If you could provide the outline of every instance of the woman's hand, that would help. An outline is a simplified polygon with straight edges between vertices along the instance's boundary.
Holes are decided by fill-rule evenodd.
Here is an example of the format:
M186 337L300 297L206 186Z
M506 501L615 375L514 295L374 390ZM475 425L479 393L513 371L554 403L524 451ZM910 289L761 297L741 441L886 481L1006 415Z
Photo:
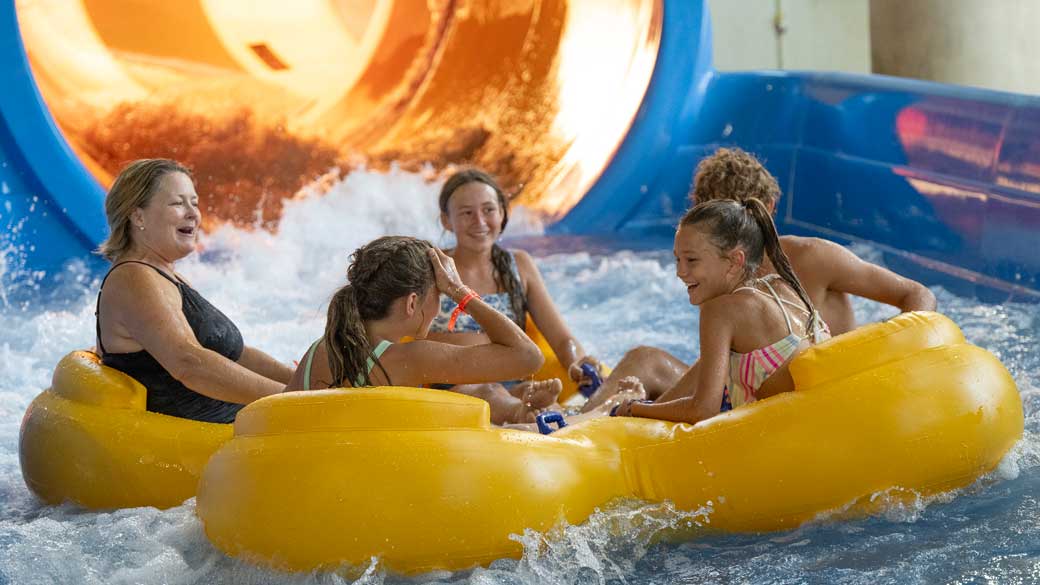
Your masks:
M576 382L579 386L592 381L586 376L582 370L582 365L591 365L599 374L601 379L604 378L603 373L602 365L599 360L591 356L587 355L572 363L568 369L568 374L571 379Z
M453 300L458 301L467 293L468 289L464 284L458 272L453 259L442 251L432 247L428 252L434 271L436 285L441 292L450 296Z

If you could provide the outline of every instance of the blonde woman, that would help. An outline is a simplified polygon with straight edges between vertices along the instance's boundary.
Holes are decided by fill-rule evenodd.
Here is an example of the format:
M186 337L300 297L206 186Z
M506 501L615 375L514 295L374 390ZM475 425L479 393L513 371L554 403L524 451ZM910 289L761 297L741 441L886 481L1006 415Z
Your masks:
M195 252L201 221L198 198L190 171L172 159L145 159L132 162L117 177L104 202L111 235L98 250L112 265L98 294L96 330L98 351L103 364L126 373L146 386L148 411L200 421L230 423L243 405L265 396L282 392L293 370L263 352L245 345L237 326L176 273L174 263Z

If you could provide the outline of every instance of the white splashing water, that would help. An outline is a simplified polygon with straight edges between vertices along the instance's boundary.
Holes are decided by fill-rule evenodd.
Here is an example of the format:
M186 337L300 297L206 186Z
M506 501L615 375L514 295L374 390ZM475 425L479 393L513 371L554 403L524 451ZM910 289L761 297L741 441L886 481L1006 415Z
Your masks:
M686 544L656 543L659 535L707 522L711 509L682 514L669 507L628 502L597 513L581 526L562 526L548 533L515 535L526 551L522 560L500 560L489 568L457 573L432 573L409 579L383 573L378 564L336 572L286 575L227 558L209 544L194 513L194 500L166 512L146 508L96 513L68 507L41 507L22 483L17 456L18 427L29 401L49 383L52 368L67 351L93 345L95 287L63 310L5 310L0 335L0 583L196 583L200 582L329 584L352 583L513 583L822 582L864 583L1030 581L1022 576L1040 575L1040 539L1035 520L1040 511L1035 494L1040 492L1039 359L1035 351L1040 333L1034 306L984 306L936 289L942 309L961 325L969 339L1000 356L1019 384L1026 412L1027 436L990 476L961 491L890 509L888 517L854 522L820 521L780 536L707 536ZM180 263L180 272L238 324L248 342L285 361L298 358L322 330L325 303L344 278L349 252L373 238L388 234L416 235L449 246L437 219L437 185L427 184L421 176L394 170L385 174L354 171L326 194L289 202L277 233L224 228L207 237L204 253ZM657 345L689 361L696 355L697 317L673 271L669 250L558 254L537 259L551 293L573 330L591 352L612 363L635 344ZM854 307L861 322L889 317L892 309L860 300ZM518 210L509 223L513 234L539 234L538 221ZM871 248L854 249L874 261L879 254Z

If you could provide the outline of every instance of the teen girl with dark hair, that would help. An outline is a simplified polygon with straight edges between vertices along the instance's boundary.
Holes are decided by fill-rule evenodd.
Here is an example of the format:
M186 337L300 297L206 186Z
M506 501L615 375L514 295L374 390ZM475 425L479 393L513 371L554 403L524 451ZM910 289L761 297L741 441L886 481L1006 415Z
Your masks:
M779 243L808 296L834 335L844 333L857 327L851 297L859 296L892 306L904 312L923 310L934 311L936 307L935 295L923 285L875 264L862 260L845 247L824 239L786 235L779 237ZM697 204L715 200L758 201L773 215L781 196L778 182L754 155L738 148L720 148L698 164L690 193L691 203ZM643 346L633 349L618 362L613 379L608 379L588 401L586 407L591 408L601 404L616 393L619 380L627 376L639 377L650 397L668 399L663 393L690 367L680 359L659 348ZM777 271L767 256L757 270L759 276Z
M566 325L549 295L537 266L525 251L505 249L497 243L509 220L508 199L499 185L491 176L479 170L471 169L454 173L443 185L439 198L440 217L443 227L456 235L456 248L446 251L454 260L465 283L481 295L482 299L506 315L521 328L525 327L528 313L572 378L579 383L584 381L581 365L588 364L598 368L599 362L587 354ZM439 311L431 329L431 338L458 345L486 343L486 334L480 324L465 316L456 320L453 326L449 326L455 306L454 300L442 294ZM544 383L522 382L507 390L500 384L487 384L476 387L456 387L455 390L495 400L511 393L528 402L533 394L544 396L545 391L559 393L561 386L557 381L547 388ZM511 380L510 376L500 376L496 380Z
M514 322L491 307L462 282L452 259L425 241L409 237L390 236L377 239L355 251L347 275L349 282L335 293L330 303L324 336L308 349L288 386L288 390L394 385L419 387L436 382L458 384L477 384L506 377L521 378L538 371L544 359L537 347ZM459 309L455 316L466 315L479 323L486 334L486 341L480 345L460 346L425 339L432 321L437 314L440 294L448 296ZM546 397L544 403L529 405L509 395L507 399L491 403L492 422L500 423L527 422L532 409L548 407L554 397ZM398 343L404 337L412 337L415 341Z

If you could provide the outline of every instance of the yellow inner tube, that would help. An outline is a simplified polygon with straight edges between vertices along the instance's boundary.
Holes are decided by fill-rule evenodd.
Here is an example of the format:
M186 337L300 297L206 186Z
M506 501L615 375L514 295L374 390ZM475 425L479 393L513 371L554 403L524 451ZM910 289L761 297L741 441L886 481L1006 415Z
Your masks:
M562 364L547 341L528 314L525 330L532 341L536 343L545 358L542 368L533 376L533 380L548 380L557 377L561 382L563 387L558 400L562 404L578 392L577 383L570 378L567 367Z
M125 508L141 506L172 507L195 495L199 476L210 456L232 436L232 425L192 421L146 411L146 391L141 384L121 372L102 366L96 353L76 351L63 358L55 369L51 387L35 398L24 416L21 428L19 450L22 473L27 486L45 502L53 504L70 501L91 509Z
M729 531L764 531L790 529L834 509L854 516L874 512L883 502L930 495L964 486L992 469L1023 433L1023 410L1014 380L992 354L967 343L954 323L936 313L913 313L862 328L809 349L791 363L797 391L754 403L694 425L630 418L604 418L574 425L547 436L490 427L487 403L453 393L402 388L321 391L273 396L250 405L237 416L234 438L220 448L207 465L198 489L197 511L212 542L223 551L292 571L365 564L374 556L396 571L458 570L521 554L521 545L509 536L530 529L546 531L562 520L577 524L614 499L632 497L655 502L670 500L681 510L696 510L711 502L710 527Z
M179 505L196 494L197 483L204 465L217 448L232 437L232 425L199 422L146 411L146 390L140 383L119 371L103 366L95 353L76 350L64 357L55 368L51 386L32 402L23 419L20 438L20 459L26 485L45 502L53 504L69 501L90 509L106 509L148 506L167 508ZM576 388L540 333L530 322L530 330L546 356L546 363L535 379L562 378L566 387L561 397L572 395Z

